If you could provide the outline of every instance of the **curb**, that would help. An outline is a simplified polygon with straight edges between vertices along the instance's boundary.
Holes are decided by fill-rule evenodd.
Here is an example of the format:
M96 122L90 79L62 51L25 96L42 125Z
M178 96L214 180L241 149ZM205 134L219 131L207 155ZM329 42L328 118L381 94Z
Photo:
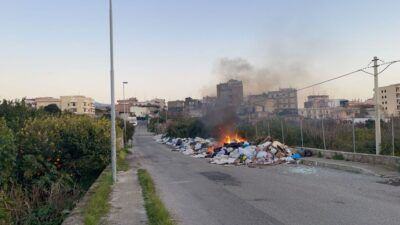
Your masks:
M301 164L309 166L322 167L328 168L345 171L355 173L369 175L373 176L382 177L382 175L376 173L370 170L368 170L364 168L353 166L344 165L335 163L323 162L316 161L308 159L302 159L298 162Z
M83 225L84 223L83 212L85 208L86 205L92 196L94 194L95 190L99 184L99 178L106 172L111 170L109 165L102 172L84 195L78 202L72 210L70 214L66 217L62 223L62 225Z

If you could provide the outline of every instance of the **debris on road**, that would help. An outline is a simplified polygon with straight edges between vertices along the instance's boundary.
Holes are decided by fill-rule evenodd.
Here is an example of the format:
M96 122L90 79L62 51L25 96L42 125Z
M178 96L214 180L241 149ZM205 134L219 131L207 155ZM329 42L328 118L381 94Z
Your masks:
M211 164L224 165L275 165L283 163L293 163L305 156L305 152L301 149L290 148L290 147L270 137L265 138L262 142L256 145L248 142L244 139L237 136L239 135L227 136L221 141L217 141L213 139L206 139L198 137L194 138L174 138L163 135L158 135L154 137L157 142L171 146L172 151L176 151L194 158L206 158Z

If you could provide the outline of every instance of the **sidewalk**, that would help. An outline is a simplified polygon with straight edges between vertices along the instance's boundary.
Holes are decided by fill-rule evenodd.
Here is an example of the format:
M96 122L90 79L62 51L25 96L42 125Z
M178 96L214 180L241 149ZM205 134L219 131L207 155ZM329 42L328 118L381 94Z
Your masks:
M342 170L350 172L359 173L370 175L377 176L389 179L400 180L400 175L399 171L387 168L383 166L376 165L372 165L364 163L355 162L342 160L337 160L322 158L312 157L307 158L303 158L300 163L307 165L314 166L325 167L329 168Z
M147 224L147 217L145 209L140 185L138 181L137 172L138 168L133 151L131 149L132 153L128 157L130 164L131 168L127 171L118 173L118 181L113 187L110 198L110 210L103 224L110 225L138 225Z

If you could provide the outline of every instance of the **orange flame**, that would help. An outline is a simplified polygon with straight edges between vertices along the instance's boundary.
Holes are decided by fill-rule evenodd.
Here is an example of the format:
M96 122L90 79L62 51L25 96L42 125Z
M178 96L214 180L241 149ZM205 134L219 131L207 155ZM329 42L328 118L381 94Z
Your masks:
M227 143L229 144L234 142L237 143L244 142L247 140L241 137L237 134L234 135L226 135L224 139L223 140L222 139L223 143Z

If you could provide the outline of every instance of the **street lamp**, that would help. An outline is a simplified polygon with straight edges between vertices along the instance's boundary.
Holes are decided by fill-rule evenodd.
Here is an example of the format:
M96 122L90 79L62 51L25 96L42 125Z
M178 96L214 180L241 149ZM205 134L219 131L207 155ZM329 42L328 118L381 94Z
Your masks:
M123 84L123 94L124 110L123 108L124 112L124 140L126 139L127 141L127 135L126 137L127 133L126 121L127 119L126 104L127 104L125 100L125 85L126 85L129 83L125 81L126 82L121 83Z
M110 74L111 96L111 153L112 175L113 181L115 184L117 180L116 167L116 142L115 109L115 95L114 74L114 59L113 38L113 23L112 4L112 0L109 0L109 16L110 48Z

